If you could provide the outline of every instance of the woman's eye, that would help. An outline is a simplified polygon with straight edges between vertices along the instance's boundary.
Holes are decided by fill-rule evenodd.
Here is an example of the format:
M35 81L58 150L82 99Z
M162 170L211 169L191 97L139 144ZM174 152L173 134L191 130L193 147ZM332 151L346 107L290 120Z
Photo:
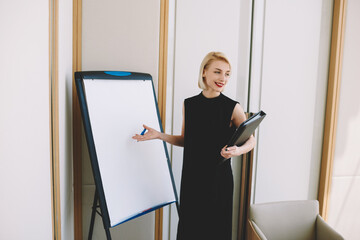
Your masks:
M220 72L219 71L215 71L215 73L219 74Z

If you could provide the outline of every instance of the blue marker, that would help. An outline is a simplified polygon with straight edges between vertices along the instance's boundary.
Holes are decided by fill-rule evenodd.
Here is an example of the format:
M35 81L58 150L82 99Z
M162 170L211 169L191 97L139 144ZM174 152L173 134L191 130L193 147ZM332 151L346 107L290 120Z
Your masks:
M145 127L144 129L141 133L140 135L144 135L146 131Z

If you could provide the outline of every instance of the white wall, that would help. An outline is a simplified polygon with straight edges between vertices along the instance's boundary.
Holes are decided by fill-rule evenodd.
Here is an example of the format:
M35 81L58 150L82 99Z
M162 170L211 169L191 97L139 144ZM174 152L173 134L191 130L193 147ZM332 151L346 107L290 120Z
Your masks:
M1 228L0 239L24 239L35 240L52 238L51 199L49 125L49 1L0 1L0 30L1 34L0 43L0 127L0 187L1 191L0 204L1 208L0 223Z
M360 210L359 204L360 200L360 151L359 147L360 137L360 97L359 93L360 85L360 71L359 67L360 59L360 49L359 45L360 39L360 31L359 26L360 18L359 14L360 10L360 2L356 0L347 0L345 27L343 58L338 117L334 162L328 213L328 222L347 239L358 239L360 232L359 226L360 224L359 216Z
M328 0L318 1L287 1L276 0L272 1L255 1L255 22L260 28L254 28L255 36L252 75L251 83L250 108L252 112L261 109L268 113L261 126L258 134L257 155L257 162L254 174L254 194L253 201L257 203L264 202L285 200L316 199L319 178L326 93L330 38L332 7L332 1Z
M58 8L59 20L58 52L58 70L59 112L59 159L60 185L61 231L61 238L64 240L70 240L74 238L74 213L73 198L72 157L72 76L72 22L72 0L59 1L59 10Z
M158 73L160 6L160 0L145 1L139 0L118 1L110 0L100 1L91 0L87 1L83 1L83 17L82 22L83 26L82 45L82 71L99 70L110 70L144 72L152 75L156 91L158 83ZM155 214L151 213L111 229L111 234L114 239L150 239L154 238L155 220ZM90 220L91 209L95 188L89 158L84 137L83 149L84 153L83 166L83 233L84 239L87 239ZM105 234L101 220L97 215L93 239L105 239Z

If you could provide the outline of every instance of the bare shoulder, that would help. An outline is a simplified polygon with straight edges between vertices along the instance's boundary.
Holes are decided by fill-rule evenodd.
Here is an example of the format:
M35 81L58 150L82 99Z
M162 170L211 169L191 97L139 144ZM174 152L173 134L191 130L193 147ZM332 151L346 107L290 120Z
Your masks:
M246 120L246 116L242 107L239 103L237 103L234 108L231 120L232 120L232 123L237 127L243 122Z

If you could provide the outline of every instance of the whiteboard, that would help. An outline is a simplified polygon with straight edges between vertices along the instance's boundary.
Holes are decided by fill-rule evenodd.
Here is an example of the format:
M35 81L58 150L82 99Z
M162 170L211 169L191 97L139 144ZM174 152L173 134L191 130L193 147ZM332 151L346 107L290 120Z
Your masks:
M156 99L154 93L152 80L131 79L131 75L126 79L101 79L101 73L99 78L84 78L82 84L87 111L89 124L91 133L87 133L87 141L93 141L95 154L90 154L96 185L98 192L102 196L106 206L111 227L115 226L157 208L177 201L176 193L168 160L166 146L161 140L153 140L142 142L138 142L131 137L137 134L141 133L143 129L142 125L145 124L161 131Z

